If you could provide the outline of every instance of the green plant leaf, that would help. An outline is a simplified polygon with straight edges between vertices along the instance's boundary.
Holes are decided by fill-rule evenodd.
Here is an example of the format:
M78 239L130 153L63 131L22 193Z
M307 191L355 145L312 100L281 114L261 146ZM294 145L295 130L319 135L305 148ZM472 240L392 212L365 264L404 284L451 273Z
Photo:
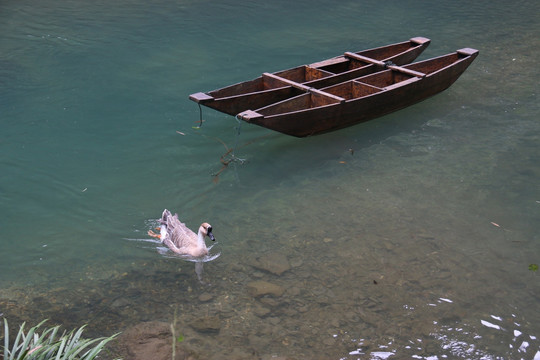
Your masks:
M56 338L60 325L44 330L40 336L37 330L45 321L29 329L25 335L24 329L25 323L21 325L14 343L9 350L9 327L6 319L4 319L4 330L5 334L4 338L3 354L0 354L0 359L7 360L93 360L103 349L107 343L115 338L118 334L109 337L105 337L94 339L86 339L82 338L82 333L86 325L81 327L76 331L74 330L68 333L64 332L57 340Z
M57 353L56 360L60 360L64 349L66 344L66 338L63 338L61 342Z
M177 342L181 343L182 342L184 341L184 337L181 333L177 338Z
M539 268L538 264L530 264L528 268L531 271L537 271Z

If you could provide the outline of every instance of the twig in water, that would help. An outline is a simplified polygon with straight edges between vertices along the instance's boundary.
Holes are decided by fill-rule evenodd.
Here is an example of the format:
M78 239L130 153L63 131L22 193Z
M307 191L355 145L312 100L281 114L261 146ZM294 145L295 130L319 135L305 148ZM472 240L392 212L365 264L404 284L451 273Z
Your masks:
M177 320L177 315L176 317L177 312L177 308L175 308L174 314L174 318L172 323L170 324L172 336L172 360L175 360L176 350L176 335L175 331Z
M219 180L219 175L228 167L231 162L238 162L243 165L246 161L246 159L242 159L235 156L234 153L235 148L228 148L228 147L221 139L217 138L214 139L218 140L221 144L222 143L225 148L226 152L222 155L221 154L220 160L221 164L223 164L222 168L215 173L211 175L214 176L214 180L213 180L216 184ZM247 145L252 142L249 142L243 145L243 147Z

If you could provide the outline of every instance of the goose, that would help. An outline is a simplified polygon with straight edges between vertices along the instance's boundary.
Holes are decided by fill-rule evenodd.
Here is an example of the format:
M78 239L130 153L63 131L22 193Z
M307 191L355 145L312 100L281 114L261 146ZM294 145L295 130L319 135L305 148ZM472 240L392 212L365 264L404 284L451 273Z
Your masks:
M205 242L205 237L208 236L212 241L216 241L212 231L212 226L206 222L201 224L197 235L178 219L178 214L172 215L170 211L165 209L160 220L160 234L156 234L150 229L147 234L162 241L169 249L179 255L183 255L197 259L201 259L208 255L208 249Z

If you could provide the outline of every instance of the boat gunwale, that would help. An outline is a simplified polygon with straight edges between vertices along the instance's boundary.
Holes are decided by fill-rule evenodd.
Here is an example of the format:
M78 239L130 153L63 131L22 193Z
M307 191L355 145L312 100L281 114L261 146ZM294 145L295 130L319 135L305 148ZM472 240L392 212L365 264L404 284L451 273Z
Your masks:
M286 89L292 87L291 85L286 85L278 87L267 89L264 90L251 92L242 94L241 97L245 97L256 94L261 94L268 93L273 91ZM239 95L232 95L234 96L230 96L222 97L218 98L219 101L237 98L239 97ZM206 104L201 102L201 105L208 105Z

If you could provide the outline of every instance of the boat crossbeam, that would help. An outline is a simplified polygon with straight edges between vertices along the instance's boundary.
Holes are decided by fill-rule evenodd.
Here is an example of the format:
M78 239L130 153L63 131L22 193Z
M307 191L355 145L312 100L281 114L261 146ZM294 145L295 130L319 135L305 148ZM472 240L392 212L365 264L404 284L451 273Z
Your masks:
M274 74L265 72L264 74L263 72L263 77L268 77L273 79L287 84L296 88L307 92L311 89L310 87L294 81L278 76Z
M387 65L382 61L378 60L368 57L351 52L345 52L344 55L349 58L364 62L370 64L374 64L381 67L385 67Z
M374 64L381 67L386 68L403 73L409 75L417 77L424 78L426 74L409 69L400 66L394 65L389 65L385 62L374 59L351 52L345 52L345 56L353 59L372 64Z
M329 97L340 102L344 102L346 100L343 98L318 89L304 85L300 83L281 77L274 74L265 72L262 77L269 77L275 80L277 80L285 83L298 89L302 90L306 92L318 94L324 96Z
M387 68L393 70L393 71L397 71L402 73L416 77L424 78L426 75L426 74L421 72L415 71L410 69L395 65L388 65Z

